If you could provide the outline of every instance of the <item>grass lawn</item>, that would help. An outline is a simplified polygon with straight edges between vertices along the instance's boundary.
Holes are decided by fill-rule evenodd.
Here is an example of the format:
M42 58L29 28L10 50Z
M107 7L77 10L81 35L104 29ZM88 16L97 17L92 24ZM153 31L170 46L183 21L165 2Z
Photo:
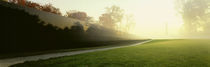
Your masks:
M46 60L42 60L36 61L26 62L22 64L17 64L12 66L15 67L210 67L210 40L155 40L151 42L141 45L123 48L113 49L111 50L103 51L88 53L76 55L50 59Z

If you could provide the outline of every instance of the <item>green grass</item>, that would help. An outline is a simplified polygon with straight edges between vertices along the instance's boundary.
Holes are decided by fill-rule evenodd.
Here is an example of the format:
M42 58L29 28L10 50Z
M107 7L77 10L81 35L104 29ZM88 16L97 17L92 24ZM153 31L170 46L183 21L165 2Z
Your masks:
M111 50L103 51L88 53L76 55L50 59L46 60L42 60L36 61L26 62L22 64L17 64L13 66L16 67L210 67L210 40L155 40L151 42L141 45L123 48L113 49Z

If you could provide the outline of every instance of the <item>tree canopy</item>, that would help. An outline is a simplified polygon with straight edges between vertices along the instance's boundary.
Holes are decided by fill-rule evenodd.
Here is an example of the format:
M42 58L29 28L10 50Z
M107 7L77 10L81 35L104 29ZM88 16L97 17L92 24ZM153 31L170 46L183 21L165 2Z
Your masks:
M184 22L184 29L185 33L190 34L206 34L210 33L208 30L210 29L210 19L209 21L210 15L209 9L210 5L210 1L208 0L177 0L176 3L177 10L178 10L182 17Z
M68 11L67 13L66 11L66 16L72 18L84 21L86 21L88 18L87 14L85 12L75 11Z
M99 18L99 22L105 27L113 29L116 29L117 25L117 23L121 23L122 20L124 15L124 10L119 7L114 5L115 6L109 7L106 8L106 13L102 14Z

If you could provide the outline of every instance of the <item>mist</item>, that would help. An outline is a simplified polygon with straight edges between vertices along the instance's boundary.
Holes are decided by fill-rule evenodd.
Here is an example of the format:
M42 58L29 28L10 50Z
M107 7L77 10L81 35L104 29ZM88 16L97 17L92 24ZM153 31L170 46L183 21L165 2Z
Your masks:
M181 31L182 34L188 36L197 37L195 36L200 37L202 38L203 36L204 38L208 36L209 38L210 34L210 22L209 17L210 19L210 14L209 10L210 4L209 5L210 1L208 0L177 0L176 3L176 8L179 13L182 17L183 21L183 25Z

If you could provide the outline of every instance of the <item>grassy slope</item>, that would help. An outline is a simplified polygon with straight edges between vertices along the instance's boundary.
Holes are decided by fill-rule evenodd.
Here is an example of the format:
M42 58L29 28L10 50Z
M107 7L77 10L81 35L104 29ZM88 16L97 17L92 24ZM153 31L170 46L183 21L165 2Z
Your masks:
M43 60L30 62L26 62L23 64L18 64L14 66L21 67L70 67L141 67L190 67L206 67L210 66L210 40L157 40L152 42L142 45L130 47L116 49L105 51L95 52L77 55L65 57L51 59L47 60Z

